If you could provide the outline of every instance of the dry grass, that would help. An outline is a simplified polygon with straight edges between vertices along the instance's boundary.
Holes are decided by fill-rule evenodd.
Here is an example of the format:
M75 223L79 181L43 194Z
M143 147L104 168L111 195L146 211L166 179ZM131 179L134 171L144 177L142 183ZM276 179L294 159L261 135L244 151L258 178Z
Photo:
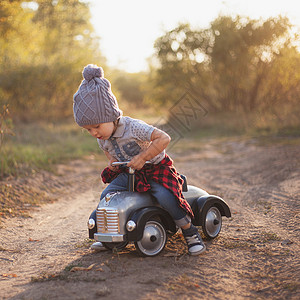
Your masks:
M53 170L54 164L78 158L92 154L101 154L95 139L90 136L73 122L61 124L46 123L24 124L16 124L14 130L15 136L7 138L1 150L1 159L0 180L8 176L21 176L29 174L41 169Z

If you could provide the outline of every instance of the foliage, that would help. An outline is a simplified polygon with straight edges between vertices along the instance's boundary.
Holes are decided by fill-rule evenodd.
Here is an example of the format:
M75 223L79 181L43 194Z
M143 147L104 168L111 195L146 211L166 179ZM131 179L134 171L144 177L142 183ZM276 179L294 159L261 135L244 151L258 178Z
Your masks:
M1 152L1 148L4 142L5 136L8 135L14 135L13 130L13 125L12 121L9 117L9 110L8 105L4 105L2 109L2 111L0 111L0 154Z
M0 156L1 169L0 167L0 179L3 172L3 168L4 162L5 161L3 148L6 136L9 135L14 135L13 129L13 125L12 121L9 116L9 112L8 105L4 105L1 111L0 112Z
M293 114L297 105L299 108L300 70L299 65L300 55L295 45L298 36L292 33L292 27L287 18L279 17L262 20L252 20L248 18L220 16L210 24L210 28L206 29L194 30L190 28L189 24L182 24L158 39L155 44L156 54L159 64L156 74L152 76L153 90L152 97L158 102L163 104L176 102L187 89L210 111L244 113L254 112L275 114L279 118L284 106L287 115Z
M0 4L0 18L1 22L0 31L0 91L1 95L0 104L9 103L14 116L26 121L34 119L47 118L61 118L72 114L72 97L81 79L81 71L83 66L91 62L103 65L105 61L99 52L99 42L90 23L90 13L87 3L77 0L60 0L15 1L3 0Z
M116 88L119 92L119 95L121 99L127 102L131 107L134 106L142 105L144 101L145 93L143 89L143 85L145 85L146 77L147 76L143 73L127 73L119 71L118 70L118 74L114 75L113 78L112 83Z

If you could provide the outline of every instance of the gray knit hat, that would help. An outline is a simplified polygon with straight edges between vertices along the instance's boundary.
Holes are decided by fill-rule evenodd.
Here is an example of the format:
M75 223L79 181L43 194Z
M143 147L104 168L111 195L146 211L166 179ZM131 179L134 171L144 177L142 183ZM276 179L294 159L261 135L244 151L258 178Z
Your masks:
M111 90L111 84L104 76L104 72L102 68L95 65L89 64L84 68L82 73L84 78L73 98L73 108L75 121L80 126L111 122L115 120L122 115L122 111L119 109L117 101Z

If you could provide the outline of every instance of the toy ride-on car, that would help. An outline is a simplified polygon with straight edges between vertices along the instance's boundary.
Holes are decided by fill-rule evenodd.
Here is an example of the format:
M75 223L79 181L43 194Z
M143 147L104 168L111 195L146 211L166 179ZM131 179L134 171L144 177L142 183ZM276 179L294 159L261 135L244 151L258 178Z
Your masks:
M128 191L110 193L101 199L96 210L93 211L88 221L89 234L89 238L99 241L108 249L122 249L130 242L134 242L137 251L143 256L154 256L159 254L164 248L167 241L168 234L173 234L177 232L178 228L169 213L161 207L153 196L149 192L139 193L134 191L134 182L135 178L134 169L129 166L128 187ZM217 196L208 194L207 192L197 187L187 184L185 176L181 175L184 180L183 191L183 195L190 205L193 211L194 215L192 222L195 226L201 226L204 234L208 239L214 239L219 235L222 225L222 216L231 217L231 213L229 207L223 199ZM126 166L128 162L116 162L112 165Z

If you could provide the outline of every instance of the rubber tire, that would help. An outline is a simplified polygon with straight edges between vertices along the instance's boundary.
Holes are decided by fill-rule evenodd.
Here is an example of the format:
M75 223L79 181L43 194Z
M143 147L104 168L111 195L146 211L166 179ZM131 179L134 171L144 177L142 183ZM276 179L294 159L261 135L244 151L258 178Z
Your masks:
M111 250L115 249L120 250L126 247L128 243L129 242L122 242L118 243L114 242L110 243L102 242L103 245L106 249Z

